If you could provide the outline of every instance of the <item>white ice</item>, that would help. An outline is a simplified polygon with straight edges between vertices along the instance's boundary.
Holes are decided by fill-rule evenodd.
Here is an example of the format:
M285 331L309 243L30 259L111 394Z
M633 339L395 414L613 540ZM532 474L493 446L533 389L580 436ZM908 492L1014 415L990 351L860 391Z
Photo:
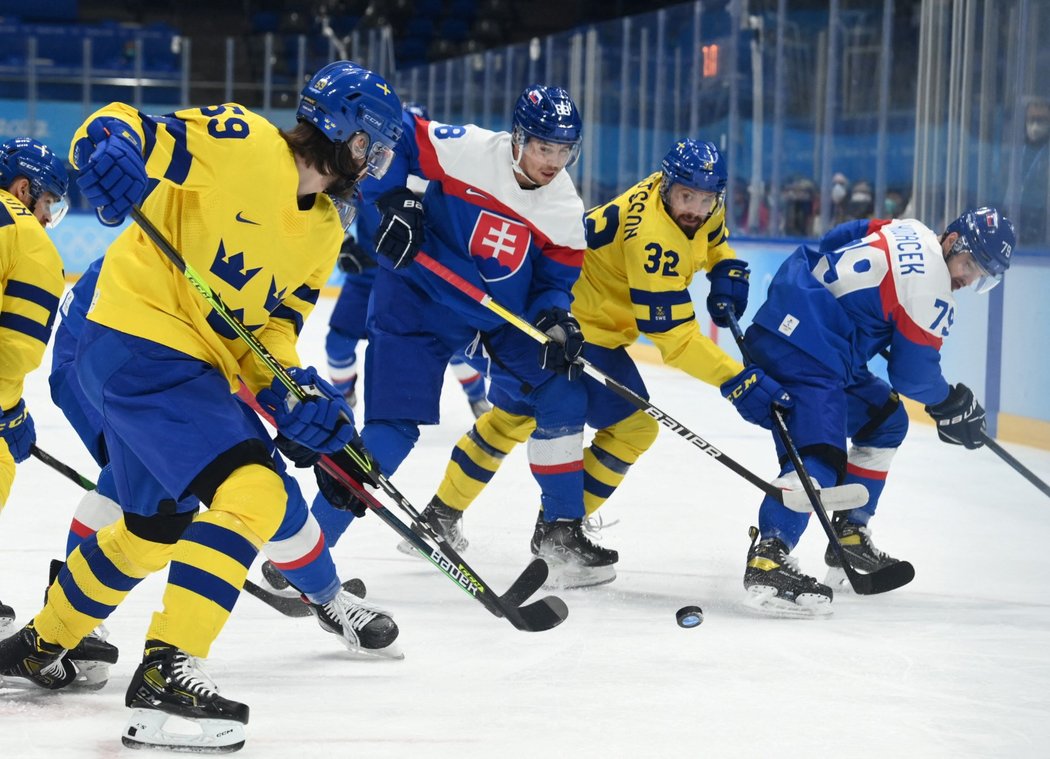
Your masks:
M752 486L665 430L602 513L620 522L605 531L605 543L621 552L616 582L598 589L559 592L571 609L566 623L551 632L524 634L486 612L432 566L395 550L398 537L374 515L359 521L333 551L343 576L364 578L370 598L392 610L400 628L404 661L350 662L338 642L309 619L289 620L245 595L213 649L206 667L227 695L252 707L243 757L652 757L676 754L711 757L1047 757L1050 743L1050 600L1045 537L1050 501L993 454L941 444L929 426L915 424L894 465L873 533L879 547L916 565L915 582L883 596L836 596L833 617L821 620L756 619L741 608L744 561L760 495ZM165 579L161 573L142 583L107 622L122 656L101 692L0 691L0 757L109 757L122 753L123 696ZM18 467L15 487L0 520L0 599L14 606L23 624L39 609L50 558L61 556L69 519L80 494L77 487L34 459ZM525 565L539 497L521 450L513 454L466 517L467 561L494 589L504 589ZM714 389L664 367L642 367L654 402L741 463L770 478L776 474L770 439L742 421ZM453 445L473 420L452 376L446 380L442 426L425 429L419 445L393 480L420 509L433 494ZM45 367L31 377L25 389L41 448L94 477L94 465L48 397ZM323 336L331 301L322 300L300 343L303 360L323 365ZM822 578L826 540L814 518L797 551L803 569ZM1006 445L1041 478L1050 481L1050 451ZM688 603L702 606L707 621L686 631L675 624L675 610Z

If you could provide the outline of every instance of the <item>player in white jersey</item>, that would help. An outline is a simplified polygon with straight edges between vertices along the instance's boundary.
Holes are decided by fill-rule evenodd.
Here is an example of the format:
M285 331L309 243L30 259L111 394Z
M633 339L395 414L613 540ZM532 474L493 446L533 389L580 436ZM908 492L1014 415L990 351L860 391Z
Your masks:
M897 561L874 547L867 525L878 504L892 458L907 432L908 420L897 393L924 403L943 441L972 448L983 446L984 410L964 384L949 385L941 373L939 350L955 319L954 291L970 285L982 293L997 284L1009 265L1015 241L1013 225L994 208L969 209L938 236L917 220L855 221L835 227L822 238L819 249L801 245L778 270L745 338L752 359L789 392L796 404L785 421L810 475L823 486L861 482L870 494L866 505L835 516L835 531L852 565L861 572L872 572ZM833 589L800 572L790 554L808 523L808 515L794 512L768 497L761 504L758 530L754 529L744 579L750 604L759 610L798 615L829 614ZM787 488L801 485L778 438L782 482ZM866 365L873 356L888 350L888 384L871 373ZM835 570L839 562L830 547L824 559Z

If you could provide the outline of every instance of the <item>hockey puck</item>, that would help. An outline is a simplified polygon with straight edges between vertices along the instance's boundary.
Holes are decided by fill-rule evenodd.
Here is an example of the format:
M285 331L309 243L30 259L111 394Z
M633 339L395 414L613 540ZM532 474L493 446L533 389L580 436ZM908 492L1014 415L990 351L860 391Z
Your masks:
M704 620L702 609L698 606L684 606L676 612L676 617L678 625L683 628L693 628L699 626Z

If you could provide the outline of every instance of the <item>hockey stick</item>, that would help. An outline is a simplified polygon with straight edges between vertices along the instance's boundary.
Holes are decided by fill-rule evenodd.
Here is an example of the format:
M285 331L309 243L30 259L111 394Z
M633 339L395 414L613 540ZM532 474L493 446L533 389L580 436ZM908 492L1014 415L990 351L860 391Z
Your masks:
M31 449L31 454L43 463L72 481L87 491L93 491L97 489L96 483L78 472L70 466L51 456L34 445ZM306 616L310 614L308 606L297 599L286 599L276 596L293 603L302 608L303 614L293 613L290 605L280 604L274 602L268 597L273 595L249 580L245 579L243 589L250 594L263 601L280 612L288 616ZM351 583L361 581L352 579L344 582L344 588Z
M30 454L43 463L66 477L86 490L96 490L96 484L89 479L83 476L71 467L53 457L39 448L34 444L30 449Z
M1022 464L992 438L983 432L981 436L985 445L996 454L1005 462L1041 491L1045 495L1050 496L1050 486Z
M914 568L908 561L900 561L867 574L861 574L852 567L836 534L822 502L821 492L814 485L807 472L802 459L790 435L780 409L774 407L772 415L774 430L787 452L801 481L804 491L812 503L813 509L829 540L830 545L855 592L861 595L877 594L896 589L910 582L914 577ZM745 363L753 364L744 341L744 337L735 315L731 310L727 310L726 315L733 335L738 345Z
M487 586L451 547L443 537L430 528L408 500L379 470L369 455L358 448L359 443L352 442L332 458L338 468L339 458L349 461L400 506L440 548L434 548L381 503L369 495L368 504L384 522L412 544L419 552L466 593L476 599L495 616L504 617L519 630L542 631L560 624L569 612L563 601L553 596L541 599L526 606L515 606L490 592ZM153 225L137 205L131 209L131 216L143 231L186 278L212 308L248 346L256 356L289 391L292 396L301 401L307 398L306 392L274 357L256 335L244 325L203 278ZM547 567L543 560L535 560L523 573L528 579L520 582L537 582L536 589L546 579ZM343 471L343 477L355 482Z
M782 490L761 478L719 450L665 412L621 383L606 374L583 357L576 360L583 368L584 372L661 424L685 439L701 451L725 466L771 497L794 511L805 513L812 511L812 505L803 492ZM497 303L487 294L424 252L420 252L415 260L458 290L540 343L548 343L551 338L526 320ZM859 483L822 489L826 507L834 511L852 509L867 503L868 491Z
M981 439L986 446L1006 463L1031 483L1045 495L1050 496L1050 486L1009 453L993 438L982 431ZM890 353L888 349L883 349L879 353L885 360L889 361Z

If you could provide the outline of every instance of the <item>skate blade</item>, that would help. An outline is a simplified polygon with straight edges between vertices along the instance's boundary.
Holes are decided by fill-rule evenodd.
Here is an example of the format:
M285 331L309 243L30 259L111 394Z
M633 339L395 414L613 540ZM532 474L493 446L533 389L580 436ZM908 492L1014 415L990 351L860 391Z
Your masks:
M405 656L396 640L384 648L372 649L365 648L355 645L343 638L342 641L347 650L349 657L354 660L365 661L388 660L403 660Z
M189 720L154 709L134 709L125 727L122 737L123 746L134 749L148 749L195 753L231 753L241 749L245 741L244 725L233 720L209 719Z
M822 596L801 596L802 604L780 598L776 593L776 589L766 586L755 586L747 590L748 596L741 604L747 611L764 616L779 618L812 619L829 617L833 612L831 601Z
M610 583L616 579L615 565L610 565L598 567L581 567L569 564L553 562L549 559L545 559L550 567L550 572L542 587L549 590L563 590L593 587Z
M841 567L830 567L824 580L824 584L831 588L837 594L854 594L853 587L844 571Z
M75 660L75 666L77 670L77 677L68 687L80 690L99 690L107 684L108 680L110 664L106 662L96 661Z

